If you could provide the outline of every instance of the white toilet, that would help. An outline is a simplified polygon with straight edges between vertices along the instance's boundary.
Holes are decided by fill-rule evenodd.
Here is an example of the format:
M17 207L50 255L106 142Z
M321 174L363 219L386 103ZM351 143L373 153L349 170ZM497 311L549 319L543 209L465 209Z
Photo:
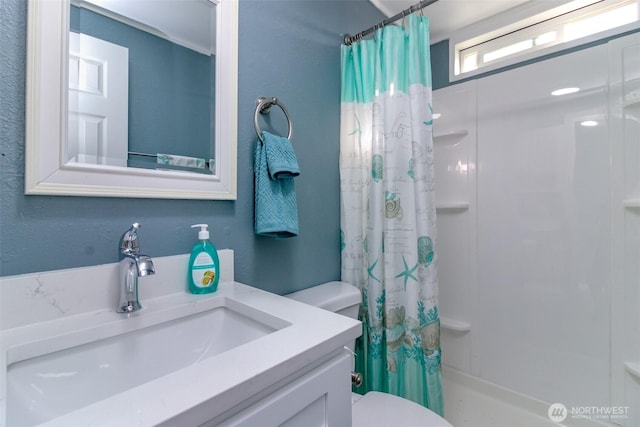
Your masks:
M428 409L412 401L389 394L377 392L369 392L363 396L352 392L352 427L386 427L390 426L399 427L453 427L446 420ZM286 295L289 298L357 319L361 295L359 289L347 283L334 281L326 283Z

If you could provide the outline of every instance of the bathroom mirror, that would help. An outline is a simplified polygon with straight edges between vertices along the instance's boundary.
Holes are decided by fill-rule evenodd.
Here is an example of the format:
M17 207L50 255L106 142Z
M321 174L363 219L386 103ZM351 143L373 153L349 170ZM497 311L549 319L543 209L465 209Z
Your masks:
M78 17L69 0L34 0L29 2L27 52L25 194L192 199L236 199L237 83L237 0L179 0L183 2L215 4L215 43L202 49L208 55L215 50L215 77L206 76L216 88L196 89L199 98L207 90L216 94L204 100L205 105L187 113L187 124L195 123L194 114L204 115L209 144L190 152L184 150L194 139L188 124L184 131L176 131L169 143L163 148L153 145L164 134L179 127L178 122L167 119L160 124L168 130L159 133L154 124L135 128L125 126L124 137L113 140L129 139L117 149L117 155L78 150L78 125L69 114L77 108L77 98L69 94L78 70L73 61L78 61L72 38L78 34ZM162 165L156 158L160 154L202 157L206 166ZM89 123L86 127L88 134L102 138L106 135L105 124L93 125ZM112 91L114 85L106 82L100 73L94 73L94 87L102 86ZM87 59L79 59L91 65L87 68L100 69L102 62L90 53ZM142 112L149 113L153 105L171 103L173 99L152 101ZM144 149L130 147L134 133ZM74 1L74 6L85 3L101 4L106 0ZM146 165L139 166L131 159L152 158ZM167 29L155 30L167 39L173 37ZM153 9L153 2L162 0L142 0ZM133 87L125 86L123 93L132 93ZM175 14L174 20L189 20ZM214 121L209 119L212 109L215 113ZM174 64L164 63L169 68Z

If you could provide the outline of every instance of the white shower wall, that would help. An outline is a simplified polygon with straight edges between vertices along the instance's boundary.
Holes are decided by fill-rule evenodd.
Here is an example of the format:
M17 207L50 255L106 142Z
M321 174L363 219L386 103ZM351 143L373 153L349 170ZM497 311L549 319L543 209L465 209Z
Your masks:
M624 372L624 360L640 362L640 353L624 344L638 329L622 333L612 330L613 311L626 301L618 296L625 291L636 300L626 303L627 318L640 319L639 280L636 270L619 279L612 269L613 255L629 258L628 246L640 248L640 233L616 254L616 241L634 227L640 229L638 210L626 214L636 221L626 225L616 219L625 208L615 198L623 178L617 180L614 169L634 169L633 176L640 176L640 156L629 159L640 142L638 109L620 107L622 94L637 89L640 103L640 60L619 61L623 51L616 41L435 91L434 111L443 115L434 124L438 226L440 302L443 331L442 335L443 363L459 370L547 402L560 402L568 406L626 405L634 393L633 378L626 374L612 375L612 371ZM628 86L615 98L610 90L611 74L618 73ZM640 403L635 403L635 418L631 407L627 425L640 425ZM581 91L563 96L551 96L552 90L577 86ZM628 51L640 51L640 36L635 35ZM634 148L615 158L615 145ZM612 68L610 62L623 63L623 73ZM621 125L625 130L624 138L615 135ZM621 118L616 105L629 113ZM597 122L596 126L584 126L585 121Z

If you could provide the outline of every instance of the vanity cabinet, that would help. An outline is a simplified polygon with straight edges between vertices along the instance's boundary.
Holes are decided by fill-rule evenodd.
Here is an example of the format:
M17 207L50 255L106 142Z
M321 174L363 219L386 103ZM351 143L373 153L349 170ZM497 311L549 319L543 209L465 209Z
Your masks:
M204 424L208 427L227 427L284 426L288 427L351 426L351 389L350 376L352 356L341 350L338 355L317 367L294 374L272 388L264 390L238 407ZM228 417L232 412L236 413Z
M343 347L361 335L361 325L358 321L233 281L222 282L215 294L195 295L183 292L181 284L188 255L154 258L158 274L149 277L141 297L144 308L130 317L115 312L113 298L105 298L118 275L118 264L7 277L0 279L1 322L0 337L0 427L41 425L65 427L78 425L191 427L200 426L321 426L351 426L351 356ZM221 270L232 276L232 257L221 250ZM40 382L34 395L22 392L33 389L34 377ZM43 372L72 372L72 375L39 375ZM93 281L92 294L88 293L86 284ZM79 307L78 294L84 303Z

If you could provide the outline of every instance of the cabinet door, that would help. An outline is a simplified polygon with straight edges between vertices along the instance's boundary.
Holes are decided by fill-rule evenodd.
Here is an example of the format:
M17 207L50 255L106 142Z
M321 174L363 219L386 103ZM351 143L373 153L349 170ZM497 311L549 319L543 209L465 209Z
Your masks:
M345 353L299 377L238 414L220 423L213 420L205 426L236 427L253 427L257 426L268 427L319 427L323 426L340 427L351 427L351 385L350 381L351 363L351 356Z

